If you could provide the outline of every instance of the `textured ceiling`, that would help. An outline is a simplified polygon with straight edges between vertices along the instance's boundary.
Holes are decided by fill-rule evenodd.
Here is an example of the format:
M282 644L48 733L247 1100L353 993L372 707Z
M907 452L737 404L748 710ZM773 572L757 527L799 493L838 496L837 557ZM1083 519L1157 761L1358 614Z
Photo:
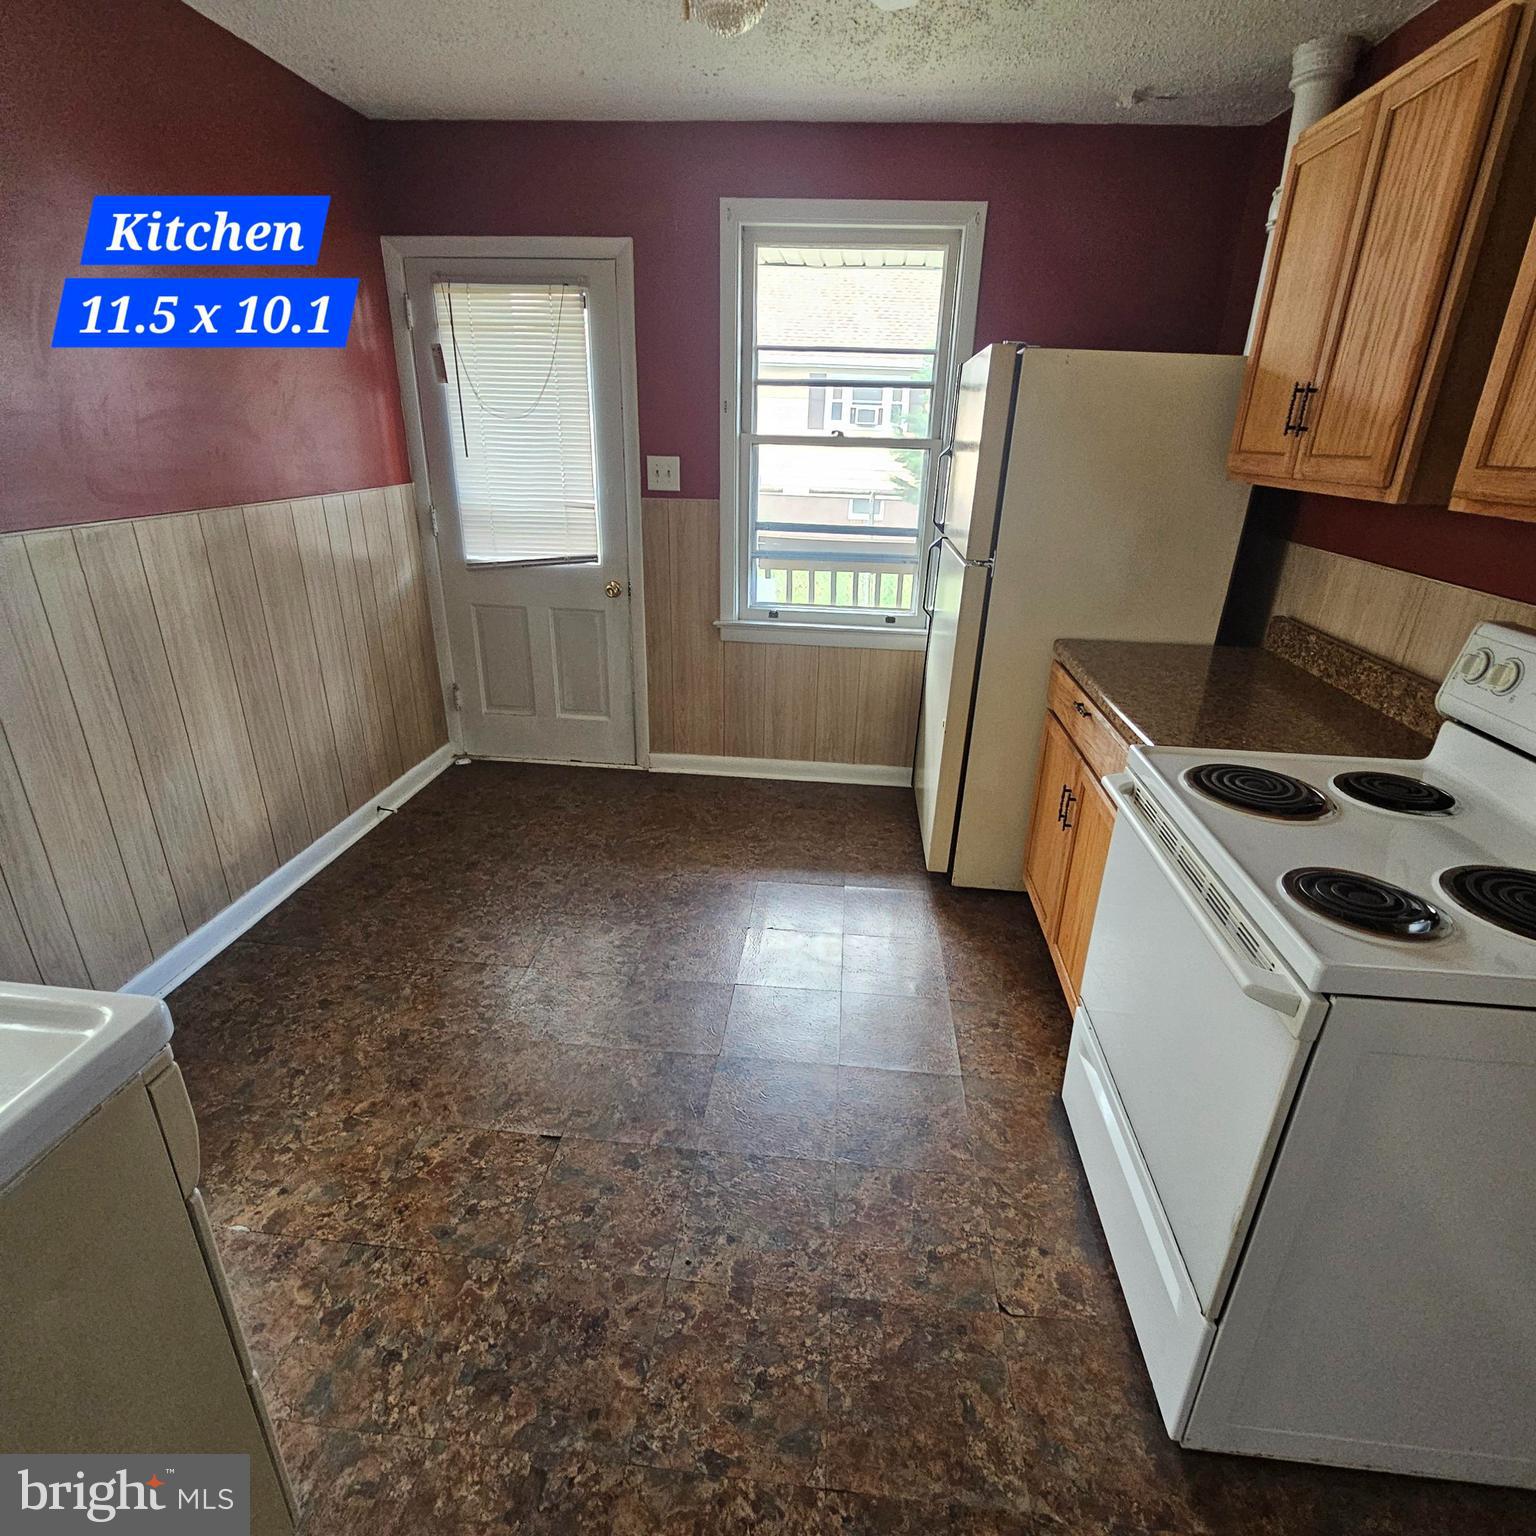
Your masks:
M740 119L1250 123L1268 120L1287 106L1288 55L1296 44L1322 32L1352 31L1375 41L1423 7L1427 0L922 0L910 9L885 13L867 0L768 0L765 19L744 38L724 39L682 18L682 0L186 0L195 8L331 94L374 118Z

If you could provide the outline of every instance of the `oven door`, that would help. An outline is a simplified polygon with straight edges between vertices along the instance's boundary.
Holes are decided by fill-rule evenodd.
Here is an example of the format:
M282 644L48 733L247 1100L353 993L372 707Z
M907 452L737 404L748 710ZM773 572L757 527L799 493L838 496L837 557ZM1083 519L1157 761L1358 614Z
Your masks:
M1172 1357L1197 1376L1201 1330L1217 1318L1308 1052L1327 1007L1291 976L1165 814L1127 774L1106 781L1118 812L1088 952L1068 1074L1068 1108L1121 1280L1150 1366L1155 1355L1146 1335L1178 1331ZM1181 1401L1195 1381L1176 1387Z

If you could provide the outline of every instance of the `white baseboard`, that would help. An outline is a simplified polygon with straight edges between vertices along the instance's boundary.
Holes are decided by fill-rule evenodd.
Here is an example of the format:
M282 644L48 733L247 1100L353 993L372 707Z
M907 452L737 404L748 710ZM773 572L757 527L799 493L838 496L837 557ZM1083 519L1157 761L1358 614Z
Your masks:
M147 966L118 989L123 992L163 997L199 969L381 821L380 810L395 810L453 763L453 748L445 745L394 781L389 786Z
M911 767L741 757L659 753L653 752L650 757L650 771L688 774L904 787L912 783Z

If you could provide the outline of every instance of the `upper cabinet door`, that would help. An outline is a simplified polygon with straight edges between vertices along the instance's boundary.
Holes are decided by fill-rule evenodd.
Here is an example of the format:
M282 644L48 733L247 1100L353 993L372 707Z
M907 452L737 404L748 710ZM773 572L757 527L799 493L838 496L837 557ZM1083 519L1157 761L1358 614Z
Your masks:
M1424 378L1436 329L1451 323L1447 295L1458 256L1466 257L1465 226L1520 17L1519 7L1501 5L1398 73L1381 89L1354 252L1339 288L1313 398L1307 407L1295 474L1298 481L1382 489L1395 480L1411 417L1427 407L1435 383Z
M1486 513L1502 517L1536 520L1536 231L1533 227L1455 484L1451 506L1457 510Z
M1244 381L1228 464L1235 476L1285 477L1290 474L1299 438L1291 429L1299 403L1298 388L1312 380L1319 362L1327 319L1345 259L1378 106L1375 96L1340 109L1297 141L1290 164L1274 240L1271 266Z

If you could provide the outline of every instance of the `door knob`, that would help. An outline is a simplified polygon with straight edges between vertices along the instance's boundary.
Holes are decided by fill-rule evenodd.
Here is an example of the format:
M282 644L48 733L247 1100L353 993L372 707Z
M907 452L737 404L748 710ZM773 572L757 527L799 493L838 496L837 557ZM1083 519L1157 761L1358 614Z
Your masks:
M617 598L622 595L623 589L623 585L618 579L613 579L606 582L604 588L605 595L610 598Z

